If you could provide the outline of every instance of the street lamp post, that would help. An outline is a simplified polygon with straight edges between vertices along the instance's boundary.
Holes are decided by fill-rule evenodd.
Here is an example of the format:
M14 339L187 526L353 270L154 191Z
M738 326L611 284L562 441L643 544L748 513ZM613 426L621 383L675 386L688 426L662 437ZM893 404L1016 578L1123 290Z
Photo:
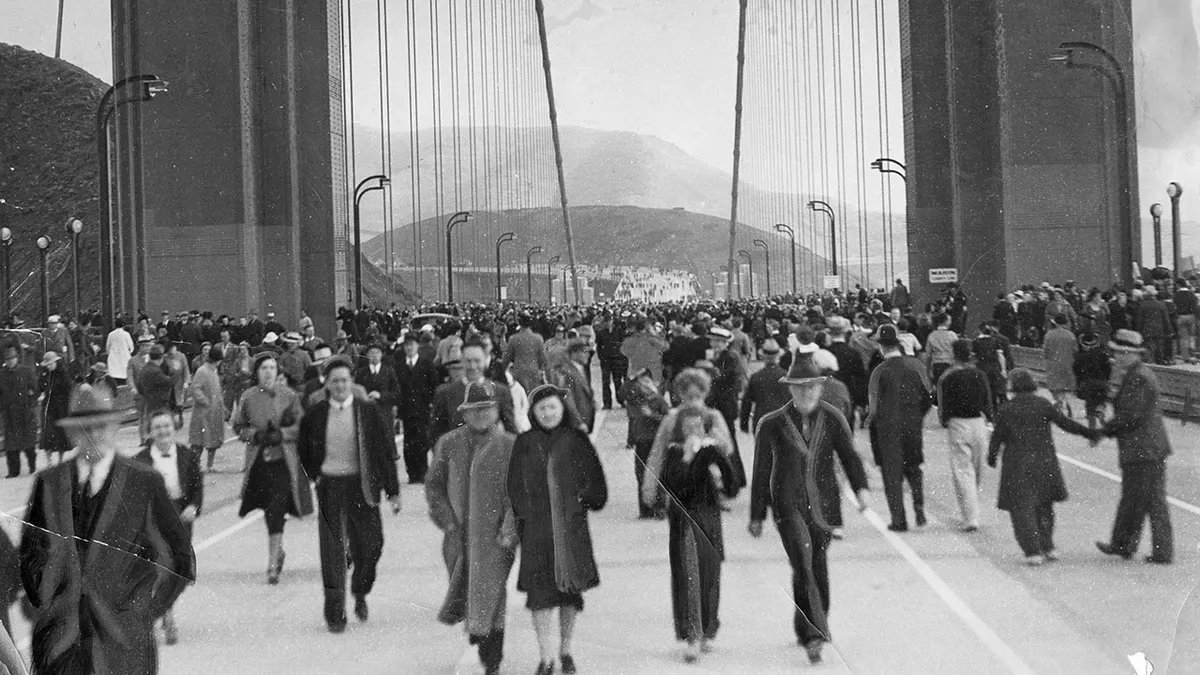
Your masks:
M880 158L871 162L870 167L882 174L892 174L898 176L906 182L906 165L903 163L891 158Z
M503 302L502 291L501 251L502 245L507 242L511 242L515 240L515 233L511 232L506 232L499 237L496 242L496 270L497 288L496 292L497 302Z
M446 248L447 298L450 303L454 303L453 282L452 253L452 242L451 235L454 227L470 220L472 216L469 211L461 211L456 213L447 221L446 230Z
M1172 182L1168 185L1167 192L1171 202L1172 234L1173 260L1173 273L1177 279L1182 276L1181 232L1180 201L1183 190L1180 184L1176 182ZM1158 243L1158 237L1156 233L1156 246Z
M98 166L99 218L100 290L103 319L110 330L114 324L114 259L112 247L113 235L110 211L110 192L108 134L108 123L117 106L132 101L149 101L156 95L167 91L167 83L154 74L128 76L111 86L101 97L96 113L95 124ZM113 100L117 91L130 84L141 84L140 96L115 102Z
M543 251L543 247L539 245L531 248L527 253L527 294L528 302L533 303L532 271L532 256Z
M10 279L10 250L14 239L12 230L6 226L0 229L0 248L3 252L2 261L2 281L4 289L3 302L4 322L8 321L11 315L10 298L11 294Z
M353 211L355 288L354 309L363 307L363 294L361 256L362 256L361 243L360 200L366 193L377 190L381 190L390 184L389 178L384 175L373 175L365 178L356 185L353 195ZM367 186L371 181L377 181L377 185Z
M753 263L751 254L746 249L741 249L737 252L739 256L743 256L746 258L748 267L749 293L750 298L755 298L754 288Z
M37 238L35 243L40 252L40 260L41 264L40 271L41 303L42 317L43 327L47 324L47 320L50 314L49 295L49 281L47 265L47 260L49 249L52 243L50 237L44 235Z
M547 260L547 265L548 283L547 287L548 291L547 298L547 304L551 304L553 300L552 286L554 277L552 269L553 265L557 263L561 260L561 256L557 255ZM565 286L564 288L564 295L565 293Z
M796 251L795 233L792 227L781 223L775 225L775 230L787 234L790 240L791 258L791 267L792 289L793 295L797 294L798 290L797 281Z
M1151 204L1150 211L1153 222L1153 239L1154 261L1155 266L1161 266L1162 262L1161 229L1161 225L1162 207L1160 203Z
M1109 51L1090 42L1062 42L1049 58L1053 62L1058 62L1069 68L1085 68L1101 74L1113 85L1116 95L1116 119L1118 135L1119 193L1121 230L1120 235L1124 258L1121 267L1125 270L1122 274L1126 282L1131 280L1134 255L1132 240L1132 228L1139 220L1133 210L1131 193L1132 187L1129 147L1131 125L1130 121L1125 73L1118 60ZM1106 65L1078 60L1076 51L1099 55Z
M758 247L762 248L764 252L766 275L766 293L767 297L772 297L771 280L770 253L768 244L762 239L754 239L753 244Z
M829 216L830 236L830 247L831 275L837 277L838 273L836 231L836 216L831 206L826 202L819 200L808 201L809 208L815 212L823 212Z
M83 229L83 222L77 218L72 218L67 224L67 232L71 239L71 261L73 289L73 316L79 322L80 310L79 273L78 262L79 236Z

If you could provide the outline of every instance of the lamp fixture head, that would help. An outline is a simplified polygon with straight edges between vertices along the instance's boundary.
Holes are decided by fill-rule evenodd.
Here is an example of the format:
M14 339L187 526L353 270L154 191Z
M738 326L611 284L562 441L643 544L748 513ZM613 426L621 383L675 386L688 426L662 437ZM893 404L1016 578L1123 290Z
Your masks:
M1160 218L1162 214L1163 209L1161 203L1156 203L1150 206L1150 212L1153 218Z
M36 239L35 243L38 249L45 251L49 248L52 242L48 236L42 235Z
M1176 182L1170 182L1167 187L1167 195L1173 200L1178 199L1182 195L1183 191L1182 186Z
M73 218L67 222L67 226L68 232L74 234L80 234L83 229L83 222L77 218Z

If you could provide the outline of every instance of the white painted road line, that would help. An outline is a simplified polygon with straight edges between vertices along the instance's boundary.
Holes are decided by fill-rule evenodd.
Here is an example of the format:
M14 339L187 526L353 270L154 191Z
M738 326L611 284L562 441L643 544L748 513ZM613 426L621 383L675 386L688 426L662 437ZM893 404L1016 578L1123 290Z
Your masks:
M194 550L197 555L239 531L262 519L264 513L260 510L257 510L242 518L235 524L208 538L199 544L194 546Z
M1117 475L1072 457L1059 453L1058 456L1062 460L1087 471L1105 478L1117 483L1122 483L1121 477ZM1176 498L1168 496L1166 501L1171 505L1196 515L1200 516L1200 507Z
M967 626L980 640L1006 667L1010 672L1025 675L1032 675L1035 671L993 631L929 565L900 537L887 529L887 525L873 509L869 508L861 514L909 564L940 598ZM848 487L843 488L853 504L857 500Z

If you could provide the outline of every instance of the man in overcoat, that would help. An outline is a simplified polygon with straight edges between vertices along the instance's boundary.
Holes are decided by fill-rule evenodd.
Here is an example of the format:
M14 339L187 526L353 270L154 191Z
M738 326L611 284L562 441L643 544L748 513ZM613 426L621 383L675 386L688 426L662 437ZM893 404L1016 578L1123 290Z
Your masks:
M118 455L115 436L122 413L115 410L107 388L82 385L73 393L68 417L59 421L79 451L75 460L47 468L35 477L20 546L20 567L25 592L34 609L32 652L34 673L124 673L140 675L157 672L157 652L152 627L195 576L195 557L189 538L170 499L163 479L154 469ZM163 564L170 574L158 574Z
M508 341L504 358L505 366L511 365L514 378L528 391L543 383L546 360L543 337L532 330L533 316L523 312L518 319L520 328Z
M443 435L464 424L462 412L458 407L466 398L468 385L481 383L487 380L486 373L490 360L490 355L485 345L476 338L472 338L461 347L462 376L439 386L434 394L429 429L430 441L434 443ZM516 433L516 429L512 396L507 386L501 386L496 389L501 422L509 433Z
M584 426L587 433L592 433L596 415L594 393L590 384L590 377L585 365L590 356L588 343L581 339L574 339L569 344L565 361L553 366L548 376L549 381L567 392L567 404L574 412L577 418Z
M486 381L469 386L467 400L460 405L466 424L441 437L436 445L425 488L432 520L443 533L442 553L449 577L449 588L437 620L450 625L465 621L470 643L478 645L479 657L489 675L498 673L503 654L506 607L506 584L513 562L517 536L513 513L508 500L506 477L515 437L500 425L496 391L502 384Z
M355 599L354 613L361 622L368 619L367 594L372 590L383 545L383 532L378 503L381 492L387 496L394 514L400 511L400 497L395 458L394 436L384 428L382 416L374 402L354 395L353 363L345 357L334 357L325 363L325 399L314 404L301 419L296 450L307 478L315 483L319 508L319 545L322 577L325 593L324 612L329 632L342 633L346 628L345 591L348 546L352 566L351 591Z
M1117 438L1119 459L1122 474L1121 493L1110 541L1095 544L1104 553L1130 559L1137 549L1144 520L1149 518L1153 551L1144 560L1149 563L1170 564L1173 560L1173 534L1167 503L1165 465L1171 449L1158 404L1159 386L1155 374L1142 362L1143 338L1138 332L1123 329L1117 331L1108 345L1123 373L1121 383L1113 402L1113 417L1103 426L1104 435Z
M825 379L812 360L817 345L810 343L795 354L789 372L780 380L789 387L792 402L762 418L755 435L755 458L752 478L749 531L753 537L761 537L764 521L770 508L791 566L795 609L793 621L796 635L812 663L820 663L822 646L830 640L828 620L829 588L826 552L832 530L825 517L818 481L820 474L833 475L833 455L854 454L852 431L841 412L821 399ZM865 509L867 502L865 479L858 475L851 482L858 482L859 507Z
M868 426L871 430L872 448L876 463L880 468L891 518L889 529L893 531L907 531L908 527L903 495L903 483L907 480L911 489L916 526L926 525L923 489L923 420L931 405L929 382L924 365L917 358L903 354L895 325L880 325L877 337L883 356L883 362L872 372L868 388L869 396Z
M4 363L0 370L0 416L3 420L4 443L7 465L7 478L19 476L21 455L25 455L31 475L36 471L36 432L35 405L38 386L36 374L32 368L19 363L19 354L16 346L6 346L3 351Z
M218 367L224 357L224 353L220 345L211 347L206 357L206 362L198 368L190 383L190 392L193 404L189 430L189 444L196 457L198 463L202 452L207 451L207 469L213 469L216 451L223 445L225 438L225 421L226 411Z
M766 339L760 350L763 367L749 378L749 382L740 404L740 428L745 433L753 433L762 418L784 406L791 398L786 384L782 383L781 378L787 373L779 365L781 349L778 343L773 339Z

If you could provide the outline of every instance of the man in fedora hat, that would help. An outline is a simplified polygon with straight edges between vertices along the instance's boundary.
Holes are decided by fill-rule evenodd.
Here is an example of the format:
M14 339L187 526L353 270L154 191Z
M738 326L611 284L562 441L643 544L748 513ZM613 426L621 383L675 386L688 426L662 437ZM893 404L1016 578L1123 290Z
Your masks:
M629 381L624 385L622 397L628 418L628 432L627 439L634 449L634 465L635 481L639 494L641 494L645 470L660 424L669 412L670 407L659 389L657 380L649 367L644 367L632 375ZM661 510L646 504L638 499L639 519L661 518L662 514Z
M506 607L506 584L514 559L513 550L517 544L516 526L507 491L508 468L515 437L501 426L497 393L503 386L489 379L469 385L465 401L458 406L466 423L438 439L426 480L425 491L431 519L443 533L443 554L450 584L437 620L450 625L465 621L470 643L477 644L480 659L489 674L498 673L503 654Z
M394 514L400 511L400 493L394 459L396 455L394 437L385 426L383 417L374 401L354 395L353 362L343 357L332 357L326 363L324 369L326 398L314 404L301 418L297 446L300 463L309 479L315 483L320 514L319 543L322 576L325 592L324 615L330 632L342 633L346 626L345 603L347 548L354 570L351 581L351 591L355 599L354 613L361 622L368 619L367 595L372 589L383 547L383 532L378 504L381 492L386 495Z
M149 438L149 429L150 415L159 410L170 410L174 393L174 384L164 368L165 350L161 344L154 344L149 348L147 365L143 366L138 376L137 384L140 440Z
M751 377L740 405L740 428L745 433L754 433L763 417L787 404L791 397L787 385L780 380L787 374L779 364L781 349L777 341L773 339L766 339L759 351L763 367Z
M751 494L749 531L753 537L760 537L769 507L792 568L792 580L795 609L792 626L811 663L820 663L822 646L830 640L828 620L829 588L826 552L832 529L825 518L827 496L817 487L823 476L833 476L833 455L838 455L859 498L860 510L868 505L866 479L854 448L853 435L845 418L835 407L821 400L825 379L813 361L817 345L809 342L796 350L788 373L778 381L788 386L791 402L763 417L757 428Z
M286 376L289 386L298 391L303 388L306 372L312 361L309 352L301 348L302 338L297 332L288 332L282 337L284 349L278 360L280 372Z
M0 369L0 417L3 421L5 452L9 479L18 476L20 472L20 458L22 454L26 457L30 474L36 472L36 418L35 405L38 392L37 378L33 368L19 363L18 347L10 345L3 348L3 365Z
M1109 345L1117 366L1122 372L1121 384L1113 401L1113 417L1103 427L1103 434L1117 439L1119 460L1122 475L1121 494L1109 542L1097 542L1096 547L1104 553L1130 559L1138 547L1143 521L1149 517L1153 551L1144 560L1149 563L1170 564L1173 560L1173 534L1169 514L1165 483L1165 463L1171 449L1158 405L1159 386L1155 374L1141 361L1144 350L1142 335L1134 331L1122 329L1116 332Z
M869 405L867 425L870 429L874 459L880 468L891 518L890 531L906 531L908 527L903 495L903 484L906 479L910 486L917 527L925 525L922 464L923 460L923 419L931 406L930 385L924 365L915 357L904 354L896 327L890 323L879 326L876 339L881 349L883 360L871 374L868 389Z
M116 410L106 388L81 385L73 392L68 416L58 421L79 451L74 460L44 469L34 480L20 546L21 575L27 597L34 608L32 651L34 673L157 673L157 655L153 624L195 578L195 560L191 543L171 501L162 477L152 468L118 455L115 435L122 412Z

